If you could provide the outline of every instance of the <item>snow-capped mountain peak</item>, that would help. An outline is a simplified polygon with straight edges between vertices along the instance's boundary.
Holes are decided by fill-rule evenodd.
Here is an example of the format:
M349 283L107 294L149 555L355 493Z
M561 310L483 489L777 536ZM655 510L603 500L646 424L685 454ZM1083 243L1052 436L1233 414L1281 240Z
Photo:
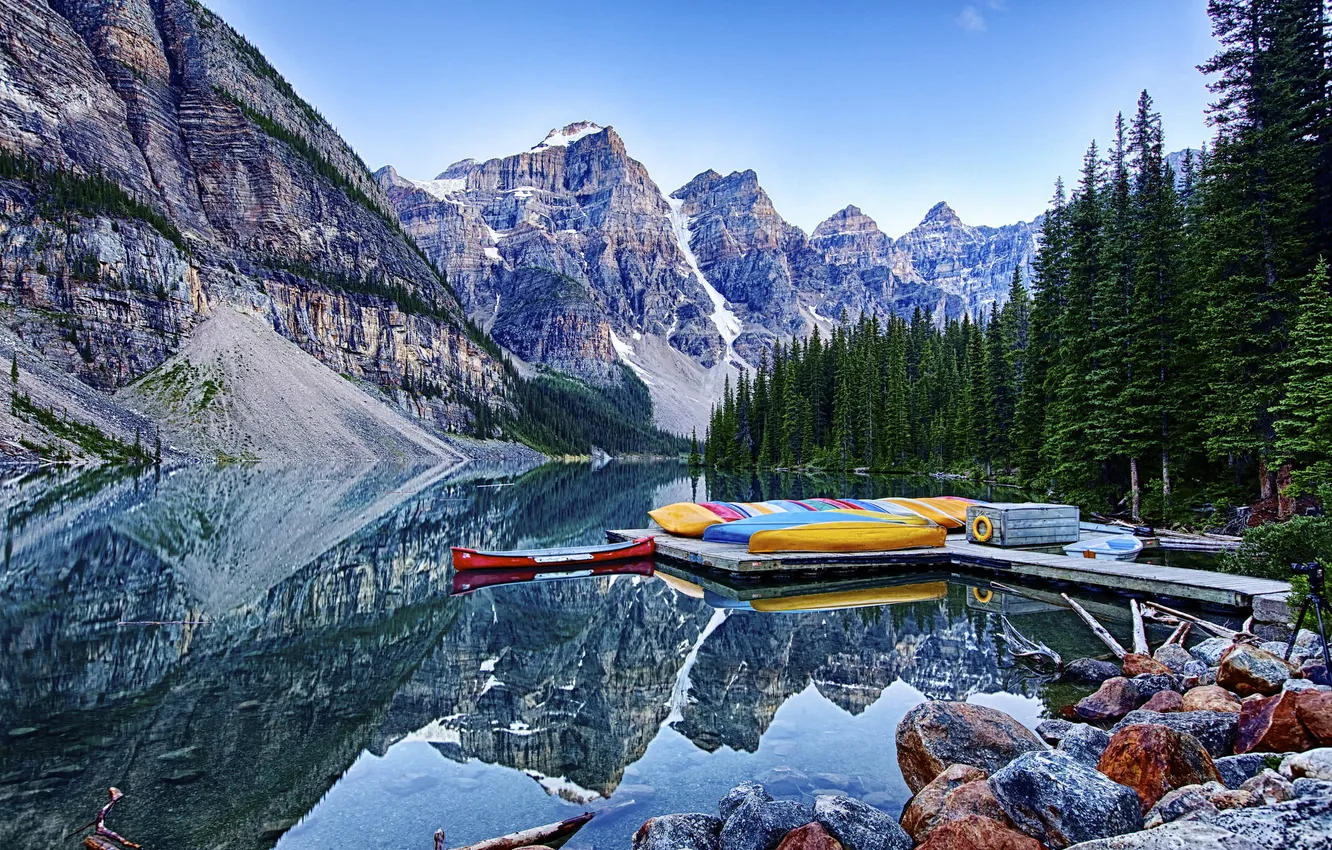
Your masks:
M581 121L569 124L561 129L552 129L542 142L532 148L531 151L540 151L548 148L566 146L587 136L602 132L605 128L590 121Z

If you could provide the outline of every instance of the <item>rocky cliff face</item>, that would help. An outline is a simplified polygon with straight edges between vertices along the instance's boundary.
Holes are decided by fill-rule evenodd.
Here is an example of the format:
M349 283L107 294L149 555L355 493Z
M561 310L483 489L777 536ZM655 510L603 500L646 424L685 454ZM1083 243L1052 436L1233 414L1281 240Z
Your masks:
M472 404L502 405L503 371L467 333L461 309L442 279L402 232L390 201L359 159L312 107L302 101L256 49L195 0L5 0L5 39L0 62L0 149L20 162L62 171L59 179L77 190L63 195L50 191L51 177L15 172L0 182L0 236L4 249L0 297L16 308L10 323L39 350L99 388L115 389L156 366L179 347L201 314L225 303L265 315L275 329L339 372L389 388L403 408L448 429L466 429ZM405 372L444 388L439 397L411 400L396 391ZM87 193L88 180L102 173L124 191L115 203Z

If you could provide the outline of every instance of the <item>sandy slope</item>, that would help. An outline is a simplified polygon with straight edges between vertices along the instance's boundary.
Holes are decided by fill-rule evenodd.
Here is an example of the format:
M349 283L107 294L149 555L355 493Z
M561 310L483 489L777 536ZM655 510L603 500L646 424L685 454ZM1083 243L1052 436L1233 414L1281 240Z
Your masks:
M225 456L295 464L334 461L345 464L374 461L448 461L460 459L460 454L352 381L345 379L274 331L264 319L220 305L195 330L186 346L175 356L115 396L117 400L162 423L164 442L201 456Z

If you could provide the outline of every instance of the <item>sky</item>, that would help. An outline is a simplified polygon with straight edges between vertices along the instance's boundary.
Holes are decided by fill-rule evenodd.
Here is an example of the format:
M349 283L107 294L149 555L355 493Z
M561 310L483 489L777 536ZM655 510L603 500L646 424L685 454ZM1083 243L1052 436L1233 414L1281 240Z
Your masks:
M947 201L966 223L995 226L1032 218L1046 208L1057 175L1075 184L1082 155L1091 139L1108 140L1116 113L1133 114L1139 91L1148 89L1162 114L1168 151L1197 146L1208 138L1206 78L1195 68L1216 50L1203 0L883 0L876 2L658 2L583 0L579 3L410 0L206 0L207 4L260 48L299 93L323 113L373 170L390 163L404 176L428 180L458 159L503 157L535 146L552 128L583 119L613 126L667 194L703 171L754 170L781 216L807 230L848 204L856 204L894 238L913 227L936 201Z

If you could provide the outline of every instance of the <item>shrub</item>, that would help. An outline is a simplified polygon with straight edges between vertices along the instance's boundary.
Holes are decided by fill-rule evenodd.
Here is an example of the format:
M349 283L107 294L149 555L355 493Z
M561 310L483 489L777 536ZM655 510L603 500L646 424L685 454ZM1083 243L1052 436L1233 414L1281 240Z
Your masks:
M1219 567L1224 572L1290 581L1292 586L1291 607L1299 606L1309 591L1306 577L1291 575L1290 564L1316 560L1332 569L1332 517L1295 517L1286 522L1261 525L1248 530L1240 547L1232 552L1225 553L1220 560Z

